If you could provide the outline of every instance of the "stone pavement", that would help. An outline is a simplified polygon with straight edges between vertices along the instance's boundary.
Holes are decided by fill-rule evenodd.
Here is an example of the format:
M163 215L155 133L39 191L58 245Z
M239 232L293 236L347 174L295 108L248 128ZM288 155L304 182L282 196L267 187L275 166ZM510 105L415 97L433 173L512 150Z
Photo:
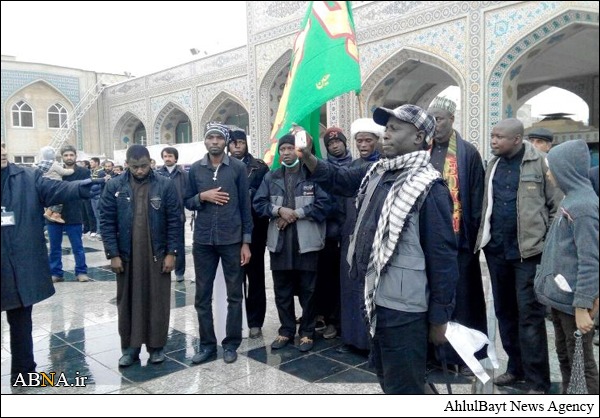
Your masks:
M381 392L376 376L368 367L364 356L356 353L337 353L336 348L342 344L339 338L327 340L318 335L312 352L302 353L293 345L273 352L269 346L277 334L279 323L274 302L271 273L267 270L267 312L262 338L244 339L238 351L239 357L234 364L224 364L221 351L217 360L201 365L192 365L191 360L198 346L198 325L194 303L195 284L189 279L193 277L193 263L191 253L191 231L186 227L187 256L186 281L179 283L173 281L172 289L170 327L165 362L157 365L147 364L148 354L142 349L141 362L127 368L119 368L117 363L121 353L117 327L116 282L104 254L101 242L84 237L84 243L91 282L78 283L73 276L74 261L66 235L63 243L65 282L55 284L57 294L33 307L33 329L35 358L39 371L64 372L71 383L76 376L87 376L86 387L56 387L12 388L10 384L10 355L9 332L5 313L2 313L1 330L2 359L1 370L1 393L54 394L290 394L377 394ZM497 388L490 384L481 387L472 380L451 372L450 379L454 394L483 393L499 393L520 394L522 388ZM560 393L560 374L554 348L552 324L547 320L551 363L552 393ZM446 393L445 378L440 370L432 370L429 379L440 393ZM501 365L498 374L505 370L506 356L497 340L496 347ZM488 316L492 330L496 330L491 300L488 300ZM489 280L486 275L484 279L489 294ZM594 348L598 362L598 347Z

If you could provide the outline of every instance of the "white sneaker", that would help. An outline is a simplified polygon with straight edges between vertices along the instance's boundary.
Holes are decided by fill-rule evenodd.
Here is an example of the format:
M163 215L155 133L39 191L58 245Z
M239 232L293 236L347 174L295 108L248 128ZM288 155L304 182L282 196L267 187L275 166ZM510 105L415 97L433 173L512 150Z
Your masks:
M97 235L98 234L94 232L90 232L92 233L89 233L89 237L91 238L95 238Z

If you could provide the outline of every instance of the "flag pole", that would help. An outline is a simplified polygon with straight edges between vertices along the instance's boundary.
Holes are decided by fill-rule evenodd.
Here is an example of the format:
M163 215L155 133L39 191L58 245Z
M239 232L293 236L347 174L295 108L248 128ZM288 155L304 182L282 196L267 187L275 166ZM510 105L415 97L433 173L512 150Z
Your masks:
M360 92L356 94L356 96L358 103L359 118L360 118L364 117L362 100L361 93L362 92Z

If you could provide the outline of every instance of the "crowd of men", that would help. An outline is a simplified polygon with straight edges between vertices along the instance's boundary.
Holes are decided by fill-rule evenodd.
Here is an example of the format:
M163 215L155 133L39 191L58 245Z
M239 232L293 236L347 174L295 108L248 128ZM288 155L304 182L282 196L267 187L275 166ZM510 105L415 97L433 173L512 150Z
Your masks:
M217 345L222 344L224 362L235 363L242 338L242 305L245 299L250 338L261 338L267 307L264 254L268 248L280 329L270 348L275 351L295 342L301 352L311 351L317 331L325 338L340 336L344 345L337 350L368 355L385 394L423 394L428 364L446 359L462 375L473 376L464 361L448 343L444 334L450 321L488 334L479 251L486 256L502 345L508 356L507 370L493 380L498 387L525 382L530 394L547 393L551 385L545 317L548 308L557 336L556 346L565 394L571 377L575 329L584 333L585 375L588 392L598 394L598 369L593 357L594 316L598 309L598 200L588 177L589 153L581 140L550 148L552 133L544 129L530 132L527 142L522 122L516 119L503 119L491 130L491 158L484 167L479 151L453 128L456 103L438 97L427 110L407 103L394 109L376 108L372 117L354 121L349 137L356 146L359 158L353 159L347 135L338 127L329 127L322 137L327 153L321 161L312 154L312 137L305 148L295 146L300 126L277 139L281 167L271 172L264 162L250 154L245 131L215 122L207 124L204 134L207 153L187 171L177 165L178 149L169 146L162 150L163 167L155 170L147 148L132 144L126 152L126 171L92 157L88 168L77 166L77 150L69 144L60 150L64 168L73 170L60 182L40 177L39 170L21 168L8 163L4 146L2 152L2 311L6 310L11 330L12 378L35 369L31 336L31 305L54 294L52 283L63 281L61 251L63 231L68 235L76 259L75 275L80 282L89 281L81 234L88 232L102 241L117 280L118 323L122 352L119 367L127 367L138 361L141 348L145 344L151 364L164 362L169 320L171 271L178 282L185 280L185 209L192 211L195 300L201 345L191 362L198 364L217 359ZM226 337L218 342L214 330L212 308L213 286L221 262L227 293ZM40 242L44 209L61 202L62 223L46 213L50 252L44 246L13 251L23 237ZM14 257L33 259L38 270ZM303 311L296 319L295 296ZM13 214L12 223L6 222L4 212Z

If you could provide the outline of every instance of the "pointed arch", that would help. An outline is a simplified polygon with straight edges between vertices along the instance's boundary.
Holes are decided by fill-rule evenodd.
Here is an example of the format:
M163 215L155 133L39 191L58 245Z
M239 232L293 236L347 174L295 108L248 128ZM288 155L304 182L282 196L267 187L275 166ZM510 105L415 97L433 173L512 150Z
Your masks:
M140 124L145 127L141 119L134 113L130 111L126 111L118 120L113 130L113 140L114 148L117 149L126 148L127 144L132 144L134 139L134 135Z
M177 143L176 132L178 123L187 121L189 124L190 117L184 108L180 105L170 100L161 110L157 115L153 124L152 143L155 144L159 144L164 143L173 144ZM187 143L191 141L183 141Z
M214 120L225 124L227 120L227 108L232 106L234 104L240 107L247 116L248 114L248 107L244 102L244 101L235 95L227 91L222 91L214 97L206 108L200 120L199 129L203 130L207 123ZM246 127L240 126L241 128L246 129Z
M270 135L273 122L276 114L283 88L287 79L292 53L292 49L287 49L278 59L274 61L260 83L259 94L259 127L258 131L260 136L256 141L257 147L257 155L261 155L270 147Z
M363 85L363 90L365 105L364 110L369 116L375 107L381 106L386 104L391 106L409 103L425 106L442 91L450 85L457 85L461 91L461 96L464 96L465 81L459 70L445 60L428 52L413 48L402 48L372 71L367 77Z
M75 107L74 103L62 92L56 87L51 83L44 79L38 78L22 86L17 90L10 95L5 101L5 103L8 103L17 99L17 98L22 99L23 97L23 91L30 88L34 85L38 83L42 84L47 87L53 90L60 98L66 102L71 109Z
M552 85L551 80L540 81L538 85L520 86L524 78L522 73L546 51L567 40L578 32L590 28L598 28L599 14L595 12L587 10L570 9L561 12L546 21L514 43L497 61L493 66L488 79L488 97L487 132L500 120L507 117L515 117L519 104L525 103L521 99L527 95L531 97L535 91L543 91L543 87ZM597 34L596 36L595 54L597 63Z

